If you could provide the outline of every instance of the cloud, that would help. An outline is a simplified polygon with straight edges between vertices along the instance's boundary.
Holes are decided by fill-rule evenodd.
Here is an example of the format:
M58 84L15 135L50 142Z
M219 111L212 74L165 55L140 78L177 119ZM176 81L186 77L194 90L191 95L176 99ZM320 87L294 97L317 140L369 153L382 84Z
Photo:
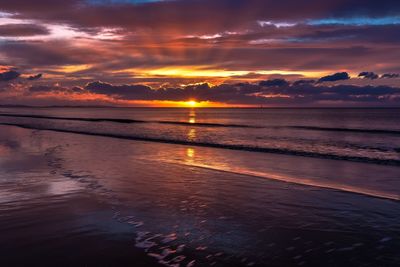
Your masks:
M14 84L18 87L11 86L9 90L0 92L0 104L5 102L9 93L14 93L10 101L15 104L24 103L46 105L68 104L70 105L88 103L101 105L105 103L112 104L136 105L141 101L186 101L190 100L216 102L234 105L299 106L309 107L318 106L356 106L360 107L373 106L383 107L388 106L395 106L400 107L400 87L386 86L326 85L305 80L306 82L294 82L285 86L262 86L258 83L239 83L212 85L206 83L183 86L157 87L152 87L142 84L115 84L97 81L88 83L83 86L37 85L22 89L23 84ZM15 90L12 88L20 88Z
M83 95L88 93L98 95L106 96L117 101L125 100L130 101L134 100L141 101L145 100L150 101L187 101L194 98L198 101L204 101L219 102L232 104L266 105L311 106L326 105L326 103L335 104L344 106L349 105L367 106L371 105L376 106L400 106L400 88L385 86L366 86L344 85L325 86L308 83L294 83L283 87L275 86L262 86L258 84L243 83L233 84L224 84L212 86L208 84L202 84L190 85L182 87L152 88L148 86L139 84L115 85L109 83L99 82L92 82L81 88L76 92L68 88L70 94L79 93ZM34 87L30 91L41 92L48 92L56 89L39 87Z
M374 80L374 79L378 79L379 77L379 75L374 73L375 72L361 72L358 76L358 77L362 77L362 78Z
M0 42L0 58L3 64L10 66L19 66L28 73L45 73L44 81L72 86L85 84L100 79L111 84L127 84L140 83L155 86L165 83L172 84L207 82L218 84L225 82L252 82L280 77L269 75L251 75L239 77L212 77L190 78L171 75L149 75L145 70L153 71L177 66L188 73L194 70L206 70L209 74L216 70L223 70L227 73L237 71L244 73L260 73L272 69L277 73L292 72L300 75L295 78L284 76L287 80L314 78L320 76L316 72L333 73L337 70L351 70L354 74L364 70L365 66L374 67L374 71L381 73L397 73L400 69L400 40L398 18L400 6L395 0L384 0L380 1L338 0L333 4L327 4L317 0L282 1L266 0L177 0L171 1L135 0L34 0L1 1L2 12L0 31L5 37ZM327 77L318 82L342 80L337 77ZM390 81L380 80L373 83L388 84ZM288 86L277 84L266 82L267 86ZM78 65L86 66L86 68L73 68ZM367 83L358 79L357 83ZM390 84L400 81L394 80ZM295 85L306 84L301 82Z
M328 20L341 23L360 24L360 19L364 23L375 24L390 23L400 10L398 3L394 0L384 0L380 1L370 0L360 2L359 0L337 0L334 5L322 4L317 0L282 1L266 0L218 0L205 0L201 1L189 0L163 1L151 1L147 4L135 5L131 3L144 2L146 1L128 1L72 0L67 2L59 0L36 0L34 4L28 0L15 0L2 3L2 10L12 13L16 13L31 18L39 18L57 23L70 23L82 27L104 27L111 26L127 28L131 27L157 29L164 25L169 27L174 26L181 27L183 31L192 28L194 33L201 27L203 31L207 26L212 29L220 29L253 23L257 21L276 21L284 24L308 20L321 23ZM234 17L237 23L223 23ZM110 3L107 5L94 5L93 2ZM204 19L204 14L207 14L207 20ZM119 4L112 5L113 1Z
M400 74L394 73L387 73L385 74L384 74L380 77L383 78L390 78L388 79L393 78L399 78L400 76Z
M100 59L102 58L100 54L94 53L95 49L78 49L67 41L37 42L4 41L6 42L0 42L0 54L5 54L11 63L20 64L34 68L45 66L56 66L71 65L84 64L96 57Z
M11 70L4 72L0 73L0 82L5 82L10 81L16 79L20 76L20 73L17 72L13 70Z
M50 32L46 27L38 25L30 24L2 24L4 25L0 25L0 36L5 37L23 37L39 35L46 35L50 33Z
M31 93L43 93L52 92L67 91L67 89L65 88L60 87L56 86L38 85L34 86L32 86L28 88L28 91Z
M335 73L335 74L322 77L318 80L318 83L327 82L332 82L336 81L347 80L351 78L347 72L341 72L339 73Z
M33 85L35 86L30 86L27 90L28 95L32 95L51 94L56 94L54 95L60 94L64 94L68 99L68 96L76 94L88 93L88 91L86 91L82 88L77 86L71 87L65 87L57 85L52 86L48 85Z
M298 80L294 82L293 85L293 86L297 86L306 85L313 84L317 81L313 80Z
M169 0L89 0L86 2L93 4L102 5L121 4L136 4L134 5L141 4L151 3L155 2L167 1Z
M32 80L37 80L41 78L42 78L43 75L42 74L38 74L36 75L32 75L27 78L27 80L34 81Z
M308 24L313 25L344 25L359 26L372 25L376 26L383 25L396 25L400 24L400 18L397 16L387 16L385 17L353 17L347 18L349 17L337 18L329 18L313 20L307 22Z
M270 87L282 87L290 85L288 84L290 83L283 79L275 79L271 80L262 81L258 84L261 86Z
M154 99L153 95L157 92L151 89L153 88L147 86L138 84L130 85L114 85L98 81L96 82L92 82L88 84L83 88L92 93L108 95L111 95L119 99L133 99L146 100L150 100Z

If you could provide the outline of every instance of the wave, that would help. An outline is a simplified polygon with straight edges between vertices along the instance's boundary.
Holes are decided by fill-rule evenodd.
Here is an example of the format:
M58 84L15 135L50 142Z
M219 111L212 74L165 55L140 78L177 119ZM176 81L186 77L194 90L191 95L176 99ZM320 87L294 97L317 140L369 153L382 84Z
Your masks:
M15 114L0 114L1 117L6 117L27 118L47 119L56 120L62 120L75 121L96 122L105 122L107 121L119 123L145 123L146 121L139 120L125 119L119 119L99 118L86 118L66 117L59 117L49 116L35 115Z
M100 132L92 132L80 130L45 127L35 125L11 123L0 123L0 125L13 126L29 129L41 130L86 135L93 136L97 136L120 139L150 142L164 143L182 145L225 149L247 151L254 152L278 154L308 157L325 159L342 160L378 164L385 165L400 166L400 160L394 159L386 159L372 158L360 156L351 156L302 151L278 148L264 147L251 146L235 144L225 144L219 143L201 142L164 138L141 136L126 135Z
M286 128L297 129L315 131L321 131L342 132L347 132L362 133L383 134L400 135L400 130L392 130L374 129L370 129L350 128L339 128L327 127L307 126L286 126Z
M169 121L149 120L139 120L127 119L105 118L95 118L65 117L45 116L39 115L17 114L0 114L1 117L29 118L41 119L60 120L74 121L97 122L109 122L130 124L137 123L153 123L166 124L187 126L214 127L223 127L246 128L264 128L262 127L249 125L233 124L208 123L196 122Z
M155 120L139 120L129 119L107 118L96 118L74 117L68 117L46 116L40 115L18 114L0 113L0 117L30 118L40 119L59 120L74 121L97 122L109 122L126 124L145 123L153 123L175 125L187 126L212 127L219 127L242 128L252 128L259 129L263 128L278 129L288 129L286 128L304 130L317 131L346 132L365 133L378 134L383 134L400 135L400 130L367 129L347 128L322 127L314 126L272 126L268 127L255 125L237 124L212 123L200 122L169 121Z
M160 161L172 164L182 165L199 168L229 173L249 176L254 177L280 181L289 183L309 186L323 188L332 189L352 193L365 195L380 198L393 200L400 201L400 195L393 193L372 189L364 188L347 184L327 180L304 178L296 176L285 175L283 174L271 173L263 171L256 171L238 167L228 167L224 165L212 165L200 163L189 162L185 162L177 160L153 159L144 159L142 160L156 161Z

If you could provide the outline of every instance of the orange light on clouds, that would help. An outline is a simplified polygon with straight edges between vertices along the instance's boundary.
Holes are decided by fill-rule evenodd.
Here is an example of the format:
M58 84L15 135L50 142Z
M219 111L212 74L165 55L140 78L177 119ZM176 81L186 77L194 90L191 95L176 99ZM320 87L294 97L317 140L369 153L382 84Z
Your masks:
M132 73L133 77L140 78L160 77L179 78L191 78L222 79L245 76L250 74L267 75L297 75L302 76L308 78L312 78L324 76L329 74L329 71L297 71L281 69L271 70L236 70L218 69L214 66L201 65L197 66L180 66L168 67L153 69L127 69L115 70L111 72L115 74L122 73Z
M81 71L86 70L92 67L91 65L85 64L81 64L79 65L67 65L56 68L55 70L64 73L72 73Z
M188 108L192 109L199 108L216 108L245 107L251 107L254 105L233 104L218 102L192 100L184 101L173 101L151 100L127 100L115 99L111 96L104 95L85 92L86 93L75 93L68 91L64 92L42 92L36 93L34 97L38 99L55 99L72 101L76 101L77 103L90 102L97 102L106 105L110 105L132 107L167 107ZM189 123L195 123L195 115L191 116Z
M4 72L9 70L12 69L12 66L2 65L0 65L0 72Z

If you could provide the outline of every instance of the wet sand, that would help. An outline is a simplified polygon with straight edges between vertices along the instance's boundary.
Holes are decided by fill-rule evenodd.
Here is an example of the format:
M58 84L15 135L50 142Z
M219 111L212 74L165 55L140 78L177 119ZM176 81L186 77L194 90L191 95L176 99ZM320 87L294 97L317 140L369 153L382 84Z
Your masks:
M166 144L159 144L45 131L36 131L0 125L0 266L398 266L400 262L400 225L400 203L395 200L400 190L396 185L396 167L277 155L273 155ZM326 176L329 169L332 176ZM320 186L328 183L332 186Z

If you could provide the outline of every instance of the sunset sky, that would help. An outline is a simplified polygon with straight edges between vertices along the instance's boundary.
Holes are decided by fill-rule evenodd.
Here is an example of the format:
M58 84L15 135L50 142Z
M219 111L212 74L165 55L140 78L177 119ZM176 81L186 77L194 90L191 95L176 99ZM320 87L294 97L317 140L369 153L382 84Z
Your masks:
M395 0L343 0L331 1L309 0L144 0L0 0L0 104L43 105L107 105L140 106L345 106L353 107L370 106L400 106L400 2Z

